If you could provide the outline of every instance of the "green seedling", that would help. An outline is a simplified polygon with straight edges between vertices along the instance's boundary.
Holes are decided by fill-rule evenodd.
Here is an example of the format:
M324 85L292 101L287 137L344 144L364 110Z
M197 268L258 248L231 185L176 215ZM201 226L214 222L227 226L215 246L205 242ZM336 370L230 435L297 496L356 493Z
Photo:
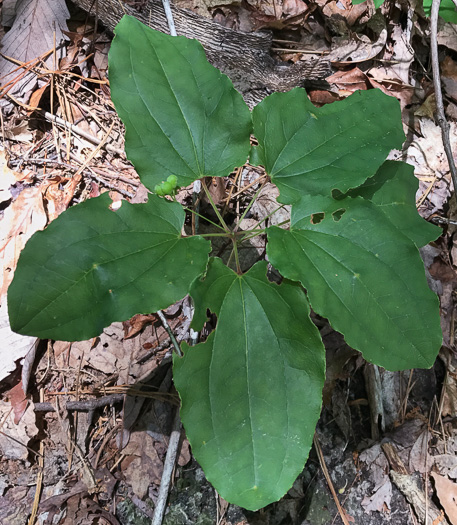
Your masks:
M321 408L326 355L319 332L310 318L310 307L344 335L346 341L372 363L393 370L433 366L442 339L437 296L428 287L418 248L438 237L441 231L420 218L415 207L416 178L410 165L385 160L392 148L401 148L404 139L399 102L378 90L358 91L344 100L316 109L303 89L269 95L251 112L228 78L208 63L199 42L156 32L128 15L119 22L108 59L113 102L126 128L126 152L145 186L155 191L146 204L126 204L112 212L107 194L74 206L30 239L22 253L7 297L11 327L19 333L66 341L83 340L99 335L108 324L162 309L190 294L195 307L192 329L200 331L207 320L207 310L217 316L217 326L205 341L195 346L182 345L184 357L174 357L173 378L181 398L181 417L195 456L222 498L253 511L279 499L291 486L307 460ZM280 193L278 207L292 205L289 229L274 226L243 232L223 219L221 211L211 202L221 223L211 234L183 235L185 211L178 202L160 197L204 177L225 177L248 160L263 166ZM284 278L280 284L269 281L266 260L245 268L237 250L243 238L266 233L268 260ZM220 258L209 258L210 240L221 236L233 251L234 270L224 265ZM255 136L259 145L251 150L250 134Z

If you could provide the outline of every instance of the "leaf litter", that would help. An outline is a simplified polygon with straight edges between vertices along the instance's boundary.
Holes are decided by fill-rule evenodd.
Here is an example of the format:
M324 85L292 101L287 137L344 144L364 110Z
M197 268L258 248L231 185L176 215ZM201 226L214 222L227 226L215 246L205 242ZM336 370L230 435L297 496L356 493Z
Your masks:
M295 63L311 56L329 56L333 69L326 88L311 91L311 100L318 105L345 98L355 90L378 88L400 100L407 142L401 155L413 166L420 183L417 198L418 211L426 218L444 225L443 237L424 256L431 284L440 294L445 348L432 369L391 374L380 370L381 397L389 426L382 437L390 443L397 457L371 441L368 400L362 361L318 315L313 318L324 337L328 353L328 375L318 432L331 480L348 515L358 523L414 523L412 516L423 517L419 502L436 493L444 522L455 523L455 501L457 438L454 422L457 399L455 347L455 226L446 220L455 218L450 178L430 95L432 88L427 69L427 21L412 2L374 11L371 5L321 1L217 2L180 0L178 4L225 25L246 31L268 28L273 30L276 59ZM151 517L160 481L173 412L178 401L168 373L172 343L158 318L150 314L112 325L100 337L79 343L51 342L39 347L26 397L21 380L21 361L36 344L36 339L3 335L0 419L0 516L3 523L22 523L32 513L40 446L44 453L44 483L37 519L57 523L76 523L96 517L106 523L134 523L132 516ZM108 190L117 199L131 198L139 187L137 176L125 157L112 151L123 149L122 127L109 98L106 59L112 35L100 31L85 13L73 13L69 19L64 2L46 3L44 10L36 10L37 0L20 3L22 11L4 38L2 52L20 61L14 65L2 58L1 75L18 70L1 80L11 97L2 92L4 105L1 202L3 268L2 301L22 246L35 230L41 229L68 207ZM258 515L229 507L221 523L307 523L337 523L340 518L328 491L327 483L313 456L287 496ZM184 511L188 523L195 523L203 513L216 522L216 501L185 441L170 502L168 524ZM233 173L223 184L214 180L214 197L236 217L259 186L257 170L247 165L240 173ZM455 111L455 26L444 23L438 37L443 50L442 73L454 152L456 144ZM185 301L165 312L171 327L181 341L188 338L192 306ZM249 228L264 213L272 212L276 197L274 185L266 184L247 219ZM23 38L35 43L27 46L17 39L19 21L32 15ZM261 244L250 247L247 265L266 255ZM53 102L52 113L76 128L51 122L43 110ZM35 68L25 84L20 63L31 62ZM287 219L287 208L272 216L270 225ZM94 409L93 399L111 397L112 402ZM81 403L84 409L66 410L71 402ZM95 148L111 128L105 147ZM51 49L46 62L33 61ZM51 102L51 73L57 63ZM411 498L412 484L423 499ZM188 200L192 192L183 188L181 198ZM53 50L54 30L59 50Z

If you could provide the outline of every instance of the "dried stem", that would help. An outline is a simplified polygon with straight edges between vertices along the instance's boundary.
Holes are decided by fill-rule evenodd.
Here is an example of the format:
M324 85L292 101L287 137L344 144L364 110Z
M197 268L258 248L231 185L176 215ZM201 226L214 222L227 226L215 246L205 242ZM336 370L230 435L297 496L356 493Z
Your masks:
M443 145L448 161L450 169L452 181L454 186L454 193L457 189L457 171L454 160L450 142L449 131L450 126L445 117L441 86L440 73L439 69L438 48L437 30L438 20L438 14L441 0L433 0L431 14L431 55L433 78L437 109L436 114L438 123L441 128ZM455 4L457 0L453 0Z

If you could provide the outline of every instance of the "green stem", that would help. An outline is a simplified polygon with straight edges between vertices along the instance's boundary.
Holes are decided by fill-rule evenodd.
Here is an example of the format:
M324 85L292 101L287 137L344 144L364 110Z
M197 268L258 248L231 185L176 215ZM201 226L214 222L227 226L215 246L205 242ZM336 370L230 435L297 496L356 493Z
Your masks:
M252 228L254 229L247 230L243 230L238 232L234 232L233 235L237 236L242 235L253 233L261 235L265 230L265 228L259 228L261 229Z
M230 267L230 265L232 258L234 254L235 248L233 247L227 262L226 266L229 267Z
M187 207L184 207L183 205L184 210L185 210L199 217L204 220L213 225L219 229L225 231L223 227L220 225L207 218L195 211Z
M279 227L290 222L290 218L286 220L281 222L282 223L278 223L277 225L274 225Z
M235 259L237 271L237 272L240 276L242 273L240 265L238 250L237 246L237 242L234 238L233 240L233 244L234 248Z
M253 229L257 228L258 226L264 222L273 215L283 208L284 208L285 205L283 203L282 205L263 218L255 225Z
M257 230L257 232L252 235L245 237L242 238L239 242L241 243L246 241L252 238L254 238L260 235L266 231L264 230ZM242 232L245 233L247 232Z
M260 187L257 191L247 207L241 216L235 228L234 227L234 232L237 232L239 226L243 220L255 201L263 188L266 182L266 180Z
M232 234L224 232L225 233L202 233L194 235L190 235L185 238L196 237L220 237L231 238L232 236Z
M209 201L211 205L222 225L224 230L228 233L230 233L230 231L219 211L216 206L203 179L202 180L202 186Z

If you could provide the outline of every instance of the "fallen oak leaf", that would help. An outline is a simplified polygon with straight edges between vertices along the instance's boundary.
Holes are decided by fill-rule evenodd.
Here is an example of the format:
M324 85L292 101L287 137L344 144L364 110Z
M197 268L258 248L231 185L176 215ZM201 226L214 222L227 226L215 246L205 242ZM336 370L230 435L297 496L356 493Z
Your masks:
M433 477L435 484L436 492L441 504L444 509L446 514L452 525L457 525L457 484L452 482L446 477L440 475L432 471L431 476Z

